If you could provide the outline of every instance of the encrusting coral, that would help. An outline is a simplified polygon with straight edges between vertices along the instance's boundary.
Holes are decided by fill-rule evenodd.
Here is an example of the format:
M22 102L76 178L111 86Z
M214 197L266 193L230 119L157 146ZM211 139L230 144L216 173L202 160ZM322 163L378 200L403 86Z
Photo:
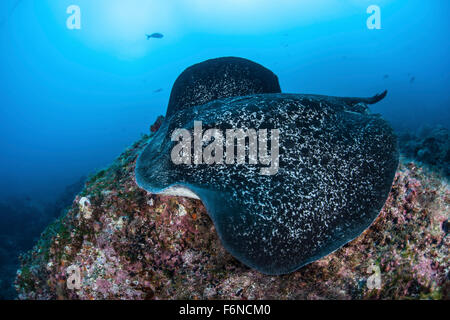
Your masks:
M151 136L145 136L122 154L109 168L101 171L87 181L84 190L78 195L65 215L48 227L33 250L21 257L22 264L17 274L16 285L19 299L392 299L450 299L448 223L450 199L449 187L442 177L412 162L401 161L388 199L378 218L362 235L335 252L288 275L278 276L267 276L245 266L232 257L221 245L212 223L200 201L181 197L159 196L148 193L136 186L134 172L137 156L150 141ZM73 280L67 268L79 270L79 287L69 289L68 282Z

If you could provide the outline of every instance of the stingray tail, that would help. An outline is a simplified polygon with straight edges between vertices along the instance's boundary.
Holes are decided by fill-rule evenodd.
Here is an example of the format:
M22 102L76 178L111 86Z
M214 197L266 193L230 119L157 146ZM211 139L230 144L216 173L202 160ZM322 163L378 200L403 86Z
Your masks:
M349 104L352 105L359 103L372 104L374 104L382 100L386 97L388 91L386 89L385 91L372 97L366 98L343 98L344 101Z

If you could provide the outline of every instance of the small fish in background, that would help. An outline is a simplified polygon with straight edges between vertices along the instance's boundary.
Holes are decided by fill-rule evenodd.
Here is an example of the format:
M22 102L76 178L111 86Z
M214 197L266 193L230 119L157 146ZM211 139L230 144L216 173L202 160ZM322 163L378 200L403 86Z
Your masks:
M163 88L159 88L155 90L154 89L153 93L159 93L163 91Z
M412 76L410 79L410 83L413 84L415 81L415 76Z
M386 74L383 76L383 80L384 78L385 80L389 78L389 76L390 75Z
M160 39L164 37L164 35L160 33L154 33L152 34L146 34L147 40L150 40L151 38Z

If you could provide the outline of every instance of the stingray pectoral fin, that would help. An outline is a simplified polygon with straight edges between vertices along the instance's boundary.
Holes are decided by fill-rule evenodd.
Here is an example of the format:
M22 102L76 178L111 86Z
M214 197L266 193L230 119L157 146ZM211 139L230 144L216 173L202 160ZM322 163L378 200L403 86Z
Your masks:
M388 92L386 89L385 91L372 97L366 98L350 97L342 98L343 102L348 103L346 104L354 105L360 103L370 104L374 104L377 103L385 98Z

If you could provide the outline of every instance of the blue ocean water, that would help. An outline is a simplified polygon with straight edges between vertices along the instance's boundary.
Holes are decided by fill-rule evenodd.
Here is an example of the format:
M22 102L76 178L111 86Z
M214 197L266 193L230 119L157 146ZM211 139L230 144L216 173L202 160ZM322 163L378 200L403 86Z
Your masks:
M387 98L370 109L381 114L398 130L417 130L425 125L441 125L448 128L450 124L449 2L444 0L419 1L369 0L324 0L306 1L284 0L175 0L171 1L155 0L5 0L0 3L0 218L2 226L0 260L0 268L14 269L15 252L27 248L48 219L41 218L56 208L48 205L66 195L70 200L71 190L63 191L83 177L107 165L128 146L149 130L150 126L159 115L165 114L172 84L180 73L189 66L207 59L225 56L236 56L254 60L278 74L283 92L323 94L341 96L370 96L389 89ZM367 21L373 14L366 11L372 5L379 6L380 29L368 29ZM67 21L74 12L66 9L75 5L80 11L80 29L68 28ZM19 225L35 221L36 228L25 237ZM9 284L1 283L0 290L8 290ZM145 37L159 32L164 37Z

